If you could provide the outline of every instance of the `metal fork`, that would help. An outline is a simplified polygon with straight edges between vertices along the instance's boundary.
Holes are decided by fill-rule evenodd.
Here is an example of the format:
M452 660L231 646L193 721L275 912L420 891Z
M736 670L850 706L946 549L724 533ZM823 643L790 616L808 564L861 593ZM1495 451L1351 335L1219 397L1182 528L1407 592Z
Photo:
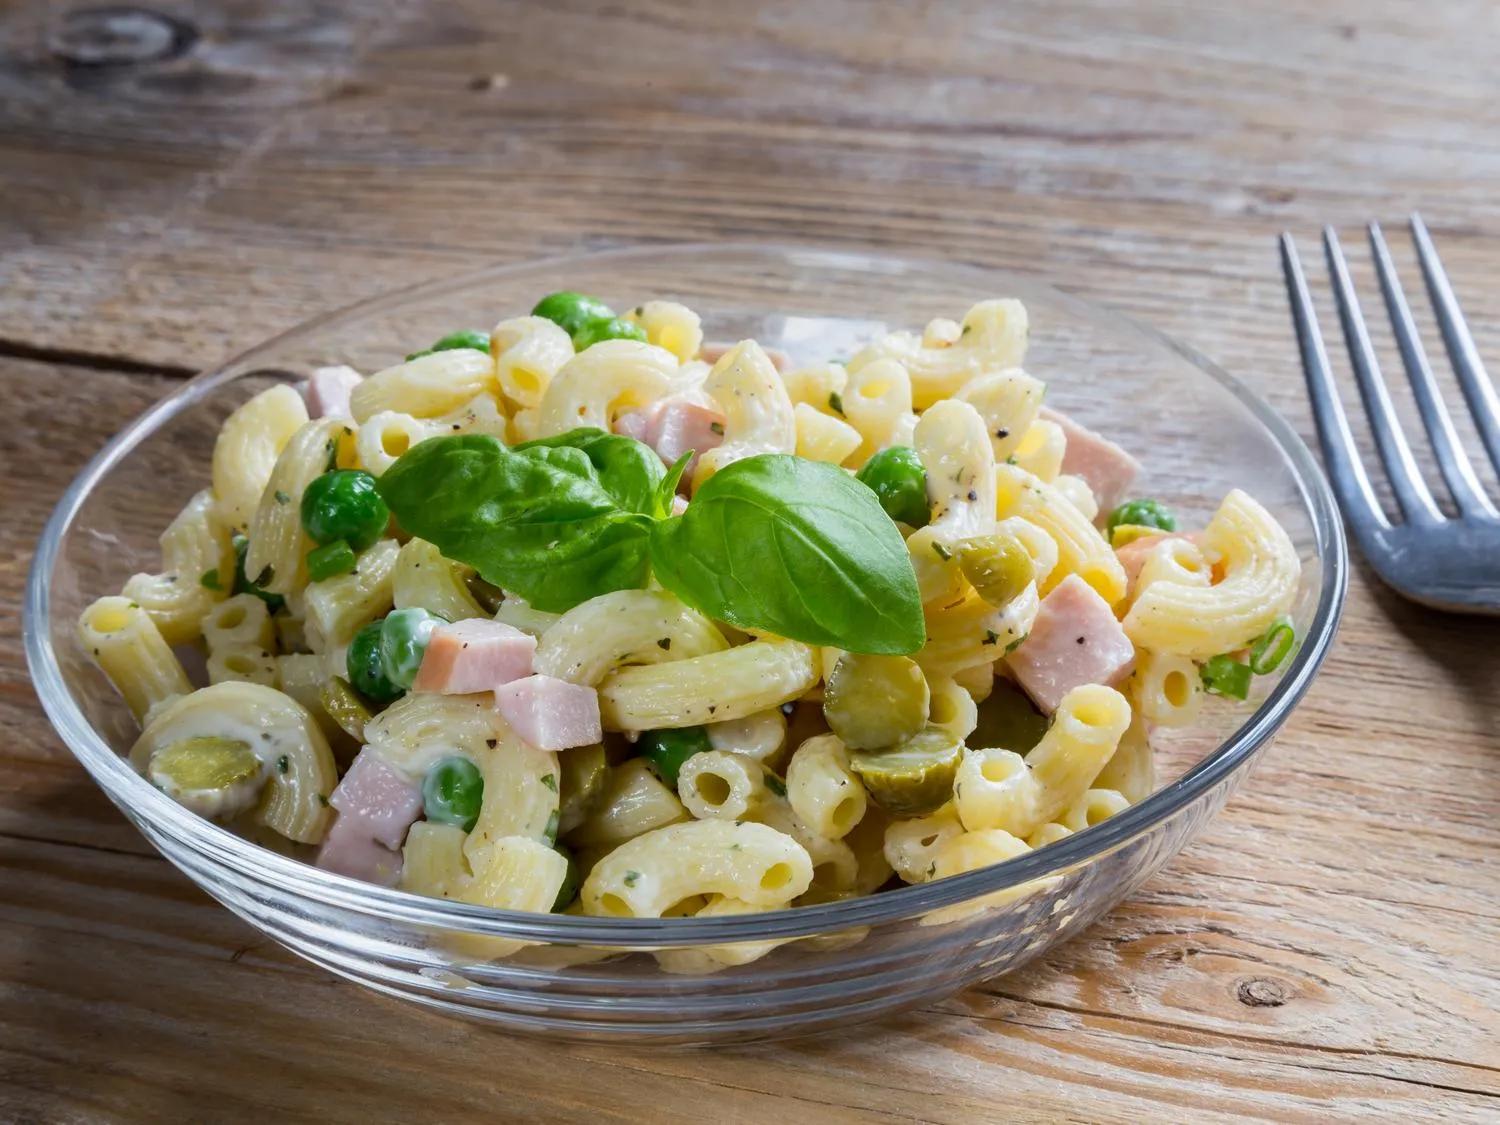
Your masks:
M1290 233L1280 235L1281 258L1315 421L1334 490L1355 537L1380 578L1404 597L1443 611L1500 614L1500 518L1460 443L1427 359L1379 224L1369 224L1369 239L1386 307L1421 418L1443 479L1460 515L1448 519L1439 508L1417 466L1389 397L1336 233L1325 226L1323 241L1345 340L1380 460L1402 514L1399 522L1391 520L1378 501L1356 448L1332 374L1305 278ZM1409 220L1426 285L1451 362L1486 453L1500 471L1500 397L1485 370L1424 222L1415 214Z

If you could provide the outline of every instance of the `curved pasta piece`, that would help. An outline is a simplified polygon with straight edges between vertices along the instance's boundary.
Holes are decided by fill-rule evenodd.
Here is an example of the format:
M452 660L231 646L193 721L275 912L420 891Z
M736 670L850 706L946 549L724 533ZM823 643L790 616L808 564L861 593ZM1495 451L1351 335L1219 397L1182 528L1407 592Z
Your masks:
M679 727L737 719L799 698L817 683L818 673L813 648L798 642L767 638L732 648L665 664L622 668L606 677L599 685L600 714L607 730L637 731Z
M712 397L725 416L723 444L701 455L694 471L693 485L695 489L728 464L760 453L795 453L797 439L794 409L781 377L765 351L752 339L736 345L715 364L703 383L703 390Z
M799 819L815 832L828 839L841 839L848 835L863 818L868 808L868 798L862 782L850 767L847 750L836 736L829 734L809 738L794 752L786 769L786 797Z
M731 753L710 749L693 755L680 768L677 787L679 799L695 818L737 821L745 818L767 795L766 769L759 761Z
M613 339L597 343L574 356L556 372L546 389L539 406L536 424L537 436L554 436L582 426L611 431L615 417L628 408L643 406L665 395L678 368L676 357L664 349L637 341Z
M1190 725L1196 720L1203 700L1204 692L1198 667L1190 658L1180 655L1159 653L1137 648L1135 669L1128 686L1137 712L1148 721L1164 727L1181 727Z
M785 744L788 724L786 715L778 708L770 708L741 718L706 724L705 732L713 749L741 755L766 764L775 757Z
M1059 477L1066 448L1066 437L1061 425L1044 419L1037 419L1023 432L1020 443L1010 455L1016 465L1046 482L1054 482Z
M1141 592L1124 620L1125 632L1138 647L1202 659L1239 648L1251 642L1290 610L1296 596L1300 570L1297 553L1287 533L1263 506L1239 489L1229 492L1203 534L1204 551L1219 556L1225 577L1215 585L1205 587L1164 580L1154 581Z
M201 620L217 602L225 598L233 583L234 557L228 533L216 517L216 504L210 491L205 489L194 496L160 536L163 572L155 575L137 574L128 579L121 593L148 613L169 644L184 644L199 636Z
M925 470L931 517L929 525L914 532L906 541L924 603L949 602L962 595L964 585L957 559L958 541L990 532L996 524L995 459L982 417L969 403L948 399L934 405L919 418L914 433L915 448Z
M474 573L473 568L446 558L436 546L424 540L413 538L399 548L392 577L392 601L396 608L422 608L451 622L488 616L470 591L466 579Z
M877 360L845 374L845 383L840 400L845 418L861 435L862 443L847 460L851 465L861 466L880 449L897 444L907 444L917 420L913 412L911 381L906 369L897 361Z
M569 834L569 843L610 848L655 829L688 820L689 815L675 793L656 776L643 758L632 758L611 770L603 792L581 824Z
M550 847L555 841L560 816L559 793L559 765L556 752L538 749L508 732L500 738L488 740L473 749L472 759L480 768L484 782L484 793L478 818L465 844L465 854L476 868L480 854L500 841L516 837L541 841Z
M893 820L885 830L883 850L884 856L895 872L907 883L919 883L935 877L935 857L943 844L965 831L953 804L949 802L925 817Z
M255 815L257 822L298 843L317 844L325 837L333 815L326 801L339 781L334 759L325 737L311 714L288 695L254 683L226 682L200 689L169 703L152 717L129 753L133 767L145 774L153 754L169 745L191 738L224 737L247 744L260 760L264 791Z
M762 824L697 820L654 830L623 844L597 863L582 886L581 901L585 912L595 916L656 918L681 901L698 895L719 894L765 909L784 906L806 890L812 879L812 863L805 849L788 835Z
M1070 574L1077 574L1113 607L1125 598L1128 585L1124 568L1098 528L1054 486L1016 466L1002 463L995 468L998 517L1002 519L1019 516L1047 533L1057 546L1057 561L1044 580L1038 581L1043 596Z
M678 302L666 300L650 300L630 311L625 319L640 326L646 333L648 343L672 353L680 362L687 363L697 356L703 344L701 318L693 310Z
M1002 829L1021 839L1057 817L1090 787L1104 766L1115 753L1131 719L1130 707L1121 693L1102 685L1083 685L1066 693L1046 734L1024 759L1012 751L986 748L966 749L955 779L955 808L967 830Z
M492 696L487 693L470 695L446 695L416 691L403 696L366 724L365 739L368 749L414 784L420 785L431 768L445 757L463 756L480 766L488 742L510 737L507 726L495 710Z
M851 375L867 365L884 358L900 362L910 375L915 407L921 410L944 398L951 397L971 379L991 370L1018 367L1024 359L1028 334L1028 318L1024 304L1011 298L977 302L964 316L958 340L950 344L929 347L918 334L895 331L861 350L848 364Z
M1094 787L1112 789L1120 792L1132 803L1138 803L1155 791L1156 778L1154 756L1147 728L1142 716L1137 713L1121 739L1119 746L1094 781Z
M305 402L292 386L281 384L261 392L236 409L225 421L216 439L212 460L212 490L215 497L219 522L226 528L248 528L278 458L288 441L309 420Z
M360 553L354 571L309 584L305 589L304 600L307 622L315 627L325 646L347 645L364 624L384 615L393 605L394 580L400 549L394 539L382 539Z
M361 423L384 411L403 413L419 419L435 418L458 409L482 393L495 390L495 362L490 355L467 347L429 353L387 368L368 377L351 391L350 404L354 419Z
M125 597L113 596L98 599L89 605L79 617L78 641L116 688L137 720L141 720L172 700L194 690L183 667L151 617L136 603Z
M997 461L1002 461L1017 452L1040 410L1045 396L1045 385L1017 367L980 375L964 384L955 397L974 406L983 419Z
M839 465L849 458L862 443L862 435L855 427L806 403L797 403L794 407L794 418L796 433L796 454L803 458Z
M710 619L663 590L622 590L591 598L563 614L541 635L533 665L537 673L593 687L620 666L665 663L722 651L729 645Z
M1040 607L1033 583L1002 609L997 609L973 593L950 607L926 607L927 641L914 658L929 679L954 676L968 669L992 664L1027 635Z
M330 418L306 423L288 442L278 458L249 527L249 541L245 561L245 573L258 586L270 592L285 595L300 592L307 582L305 556L313 545L301 524L300 507L304 489L327 469L342 437L353 434L342 419Z
M491 345L499 388L509 400L526 409L540 406L548 386L559 370L575 356L574 346L568 333L553 321L538 315L504 319L492 330Z
M360 467L375 477L382 476L408 449L435 434L435 430L430 424L407 414L395 411L380 411L370 416L359 428L355 441L355 446Z
M805 404L822 411L834 411L835 396L842 396L848 382L848 374L842 364L831 362L798 368L788 371L782 376L789 398L794 405Z

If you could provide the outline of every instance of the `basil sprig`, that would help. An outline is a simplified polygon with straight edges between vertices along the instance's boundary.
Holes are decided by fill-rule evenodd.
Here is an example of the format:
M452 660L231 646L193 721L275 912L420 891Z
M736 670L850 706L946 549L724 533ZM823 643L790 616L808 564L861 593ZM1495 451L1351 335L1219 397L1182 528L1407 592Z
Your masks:
M648 548L656 483L665 475L655 453L642 445L643 458L622 450L615 442L637 445L632 439L581 430L523 448L509 448L490 435L461 435L432 438L409 449L379 480L379 491L404 530L435 544L446 557L473 566L485 581L517 593L538 609L560 613L591 597L615 590L642 587L649 573Z
M901 536L870 489L834 466L785 455L761 455L730 464L704 483L683 515L667 519L673 494L690 454L665 471L651 448L626 437L584 428L512 448L484 435L439 436L416 445L379 479L379 491L403 528L435 544L445 556L473 566L486 581L521 595L539 609L559 612L608 591L643 587L650 573L690 606L738 627L862 653L909 654L924 644L925 624L914 574Z
M745 629L766 630L787 638L864 653L903 654L915 651L925 642L925 625L915 576L902 538L872 490L834 466L787 455L765 454L732 463L700 486L684 515L655 524L651 538L651 562L658 581L682 600L713 617Z

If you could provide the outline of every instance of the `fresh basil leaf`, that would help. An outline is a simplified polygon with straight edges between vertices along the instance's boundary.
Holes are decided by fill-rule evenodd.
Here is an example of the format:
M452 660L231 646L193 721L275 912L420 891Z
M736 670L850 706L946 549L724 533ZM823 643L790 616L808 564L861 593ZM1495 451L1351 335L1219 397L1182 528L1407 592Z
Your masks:
M380 493L403 529L436 545L445 557L473 566L485 581L517 593L537 608L558 613L601 593L644 586L648 573L649 515L623 509L584 450L566 446L511 450L489 435L458 435L432 438L409 449L377 482Z
M645 514L653 513L656 488L663 477L664 469L660 458L652 448L628 436L612 434L594 427L581 427L561 434L533 440L511 447L517 451L564 447L582 450L597 471L600 484L623 507L630 511Z
M663 586L700 611L744 629L765 630L784 637L861 653L904 654L916 651L925 642L925 624L915 576L902 538L872 490L836 467L787 455L765 454L731 463L699 488L684 515L655 524L649 549L654 573Z
M675 497L678 485L688 465L697 451L689 450L680 456L668 469L665 475L657 486L654 499L652 515L657 519L665 519L672 515L672 504Z

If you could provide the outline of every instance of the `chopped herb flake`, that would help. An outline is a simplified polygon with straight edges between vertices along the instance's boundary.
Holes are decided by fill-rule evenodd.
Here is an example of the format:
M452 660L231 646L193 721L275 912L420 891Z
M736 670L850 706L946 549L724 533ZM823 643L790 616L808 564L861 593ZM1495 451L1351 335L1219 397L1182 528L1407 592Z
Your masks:
M284 775L289 771L289 757L286 755L282 755L277 759L276 768L278 773Z
M828 403L829 408L841 417L845 415L843 402L840 393L834 392L829 395Z
M541 781L542 785L553 792L557 792L557 780L555 774L550 773L542 776Z
M217 568L211 568L203 573L200 579L200 584L205 588L216 591L222 590L222 586Z
M634 887L640 878L640 872L633 870L628 870L625 874L623 881L626 887Z
M274 492L275 501L279 504L286 504L290 502L291 496L285 491L279 489Z

